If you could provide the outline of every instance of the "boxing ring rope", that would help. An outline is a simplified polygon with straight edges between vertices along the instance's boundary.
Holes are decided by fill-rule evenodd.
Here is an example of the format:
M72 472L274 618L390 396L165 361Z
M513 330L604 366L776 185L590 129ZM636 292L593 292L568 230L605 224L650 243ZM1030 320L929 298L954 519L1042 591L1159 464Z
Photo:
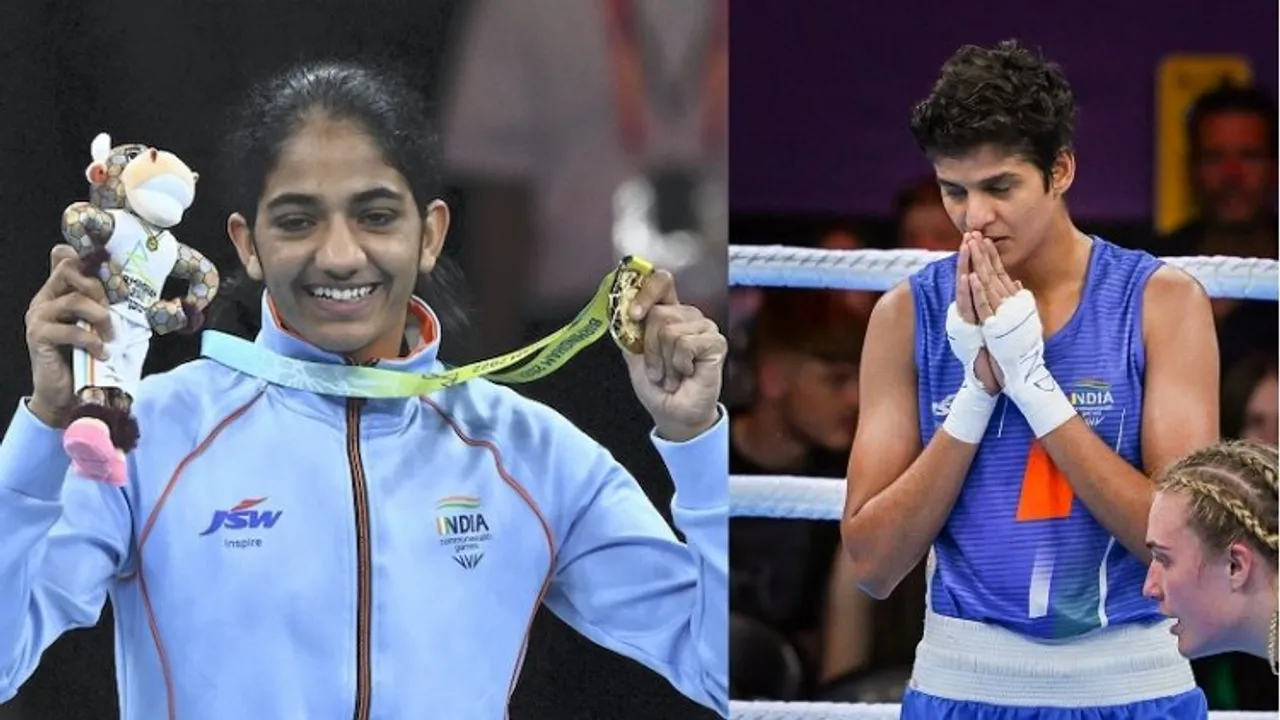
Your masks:
M729 249L730 262L729 285L736 286L811 288L842 290L885 291L930 263L954 254L949 252L899 249L895 250L822 250L777 245L769 246L731 245ZM1161 258L1167 263L1185 270L1200 282L1211 297L1276 301L1279 289L1276 260L1219 256Z
M730 245L729 286L750 287L781 287L840 290L886 291L930 263L954 253L918 250L825 250L776 245L770 246ZM730 476L731 516L835 521L841 519L845 497L845 479L789 476L735 476ZM1185 270L1202 285L1210 297L1270 301L1280 300L1280 273L1276 260L1214 256L1161 258L1167 263ZM898 717L898 704L883 704L732 701L731 716L735 720L884 720ZM1275 717L1274 713L1210 712L1210 720L1261 720Z

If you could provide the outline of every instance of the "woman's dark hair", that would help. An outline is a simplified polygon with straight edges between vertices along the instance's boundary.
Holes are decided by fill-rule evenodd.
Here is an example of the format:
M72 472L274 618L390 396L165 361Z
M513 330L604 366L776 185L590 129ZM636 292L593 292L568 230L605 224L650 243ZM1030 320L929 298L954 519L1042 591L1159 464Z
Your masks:
M1264 350L1249 354L1225 369L1221 385L1220 412L1221 436L1230 439L1238 439L1244 430L1248 405L1257 385L1268 377L1277 376L1277 357L1273 350Z
M443 189L440 142L425 100L400 74L377 65L343 60L323 60L299 63L252 87L231 120L218 165L219 182L225 187L231 209L241 213L252 228L256 220L257 207L268 176L276 166L283 145L307 121L317 116L356 124L378 145L386 162L404 177L422 214L431 201L439 198ZM430 304L441 320L445 339L461 340L470 329L464 304L465 292L461 271L449 255L441 255L433 272L419 279L418 294ZM210 326L248 336L258 332L262 287L241 271L233 275L210 310Z
M1200 126L1208 118L1222 114L1252 114L1262 120L1268 129L1266 136L1270 144L1270 159L1277 159L1277 105L1266 92L1256 87L1238 85L1226 80L1213 89L1197 97L1187 115L1186 127L1191 159L1197 158L1200 151Z
M930 159L962 157L987 144L1027 160L1041 171L1048 190L1053 165L1061 151L1072 148L1076 108L1072 91L1059 66L1014 40L1006 40L989 49L968 44L962 47L945 63L929 96L914 107L909 127L919 147Z
M893 205L894 219L900 233L907 215L911 210L919 206L930 205L944 207L942 196L937 180L933 175L920 177L901 188L895 196Z

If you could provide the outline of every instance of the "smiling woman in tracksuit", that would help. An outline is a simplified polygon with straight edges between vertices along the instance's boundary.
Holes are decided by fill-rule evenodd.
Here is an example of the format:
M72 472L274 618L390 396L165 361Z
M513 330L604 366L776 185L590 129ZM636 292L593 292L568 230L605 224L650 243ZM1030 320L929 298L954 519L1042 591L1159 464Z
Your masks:
M635 392L654 420L653 441L677 487L671 511L688 544L681 544L628 472L602 447L553 411L498 385L477 380L417 399L363 400L291 390L204 358L144 381L133 406L142 432L123 488L70 473L60 434L74 401L61 347L102 348L97 335L74 324L78 318L104 333L107 314L100 284L78 273L75 254L63 245L28 317L34 393L19 404L0 449L0 701L14 696L44 651L65 629L94 625L108 595L114 604L120 715L130 719L503 718L519 672L533 615L540 602L591 640L650 667L691 699L727 715L727 441L719 395L725 340L697 309L679 304L669 274L653 274L635 303L644 311L645 351L625 354ZM435 198L435 157L421 126L420 101L400 85L355 65L303 65L254 92L229 146L241 209L227 227L248 274L266 285L257 350L320 364L362 363L414 373L436 372L440 330L434 310L411 294L419 273L432 271L448 227L448 209Z

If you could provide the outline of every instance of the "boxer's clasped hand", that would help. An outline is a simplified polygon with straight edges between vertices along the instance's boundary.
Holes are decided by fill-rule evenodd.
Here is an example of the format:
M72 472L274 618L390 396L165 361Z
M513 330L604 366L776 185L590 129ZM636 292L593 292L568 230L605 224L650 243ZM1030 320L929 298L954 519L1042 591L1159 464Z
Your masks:
M947 313L946 328L949 345L964 369L964 381L952 400L943 427L952 437L970 444L978 444L985 433L987 425L994 410L1003 379L993 367L986 349L974 304L970 239L967 234L957 256L956 283L956 296Z
M1075 410L1048 369L1044 357L1043 327L1032 293L1009 279L990 240L982 239L974 261L976 272L975 300L985 342L995 363L1001 370L1005 379L1004 392L1017 406L1027 420L1037 438L1043 437L1075 415Z
M1003 298L997 311L993 314L987 314L983 322L982 332L993 357L1006 376L1005 390L1015 394L1027 385L1039 386L1044 392L1056 388L1056 383L1048 372L1043 360L1043 330L1034 299L1030 292L1024 289L1009 297Z
M679 303L673 276L667 271L657 270L647 279L631 304L632 318L643 325L644 331L644 347L642 355L624 351L633 387L639 400L653 418L659 436L668 441L681 442L694 438L711 428L718 420L723 367L727 356L727 341L715 324L697 308Z
M1022 290L1021 284L1012 280L1004 269L993 241L974 232L974 239L969 242L973 271L971 278L973 299L978 322L981 326L998 310L1002 303Z
M997 395L1003 385L1003 378L985 348L975 301L976 282L973 259L974 247L981 237L980 233L966 233L957 256L956 287L956 299L948 309L947 322L947 333L953 352L964 365L966 373L966 381L973 382L990 395Z

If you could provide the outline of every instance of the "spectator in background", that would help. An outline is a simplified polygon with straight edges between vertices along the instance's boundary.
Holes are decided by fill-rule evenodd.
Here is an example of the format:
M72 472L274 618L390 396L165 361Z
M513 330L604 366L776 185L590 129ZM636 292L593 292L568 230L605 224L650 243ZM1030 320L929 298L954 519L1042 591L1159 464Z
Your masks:
M1267 351L1257 353L1238 362L1228 370L1223 387L1223 403L1222 420L1224 437L1250 440L1275 445L1280 441L1277 418L1278 394L1276 349L1272 348Z
M729 342L729 356L726 366L725 394L727 407L735 409L751 402L752 372L747 356L753 324L765 297L766 288L741 286L728 288L729 308L726 336ZM875 292L814 289L807 292L826 296L833 304L841 306L836 312L848 312L860 317L864 323L880 293ZM829 250L859 250L868 247L861 232L854 229L849 223L841 222L824 228L817 233L817 248ZM812 241L807 237L803 245L808 246Z
M908 249L954 252L960 248L961 235L944 208L940 189L935 178L929 175L903 188L897 196L894 207L897 224L899 246Z
M828 295L836 302L844 305L846 309L862 318L864 323L869 317L876 300L880 296L880 292L840 290L827 290ZM818 245L821 249L834 250L860 250L868 247L861 234L848 227L837 227L824 234Z
M1259 89L1225 84L1198 97L1188 115L1186 127L1192 187L1200 211L1198 217L1159 241L1153 253L1167 257L1215 255L1268 258L1277 258L1277 219L1274 206L1277 184L1277 112L1275 102ZM1219 339L1221 366L1225 370L1247 355L1276 348L1279 318L1276 302L1214 298L1213 303Z
M768 289L753 327L749 347L754 393L749 407L731 416L730 473L737 475L795 475L839 479L844 475L858 407L858 371L866 320L831 301L823 291ZM838 522L736 517L730 519L731 611L740 618L747 618L774 631L798 652L803 665L803 689L816 685L822 652L821 633L823 606L832 561L841 546ZM731 647L734 674L751 664L738 647ZM761 679L740 690L759 697ZM869 634L868 618L853 619Z
M590 298L604 273L624 254L637 253L676 275L682 299L724 325L727 260L727 0L543 0L480 0L470 5L455 55L446 105L444 135L448 168L463 196L458 226L465 238L464 269L474 290L486 356L510 349L565 324Z
M751 368L747 356L751 330L764 297L764 289L757 287L730 287L728 291L728 323L724 333L729 343L724 392L726 406L733 412L751 402L752 385Z
M1277 181L1277 111L1274 101L1260 89L1225 84L1198 97L1188 115L1186 128L1194 196L1200 209L1199 216L1163 239L1161 252L1169 256L1196 255L1219 255L1275 258L1277 254L1275 200Z
M728 323L724 333L729 343L728 356L726 361L724 394L726 406L733 412L750 403L753 383L750 364L747 355L751 329L764 298L764 289L757 287L730 287L728 291Z

